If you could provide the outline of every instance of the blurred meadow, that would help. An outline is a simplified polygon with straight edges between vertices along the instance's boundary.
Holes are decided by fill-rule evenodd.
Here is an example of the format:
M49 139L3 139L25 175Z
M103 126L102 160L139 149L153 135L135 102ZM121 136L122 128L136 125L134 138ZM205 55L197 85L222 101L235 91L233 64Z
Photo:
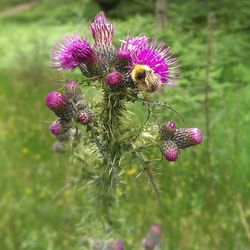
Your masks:
M165 10L166 22L164 26L157 24L154 0L123 0L115 1L101 0L97 1L83 0L74 1L58 0L41 0L37 1L19 0L0 0L0 135L0 250L32 249L41 250L83 249L84 238L89 236L103 238L111 236L124 241L126 245L125 249L140 249L140 241L153 223L160 223L164 230L164 250L245 250L250 249L250 111L250 42L250 2L246 0L233 1L229 0L208 1L202 0L168 0ZM176 163L161 162L157 168L157 178L161 187L162 206L160 208L144 175L136 179L139 170L137 165L127 166L123 175L127 183L127 197L118 199L111 213L117 220L112 232L107 232L95 221L91 211L96 209L92 204L91 193L81 185L71 185L78 176L81 170L78 163L69 158L67 154L61 155L53 153L51 149L54 139L48 132L49 123L54 119L52 113L46 108L44 99L48 92L61 87L59 82L64 79L71 80L73 74L57 72L49 67L50 51L63 35L78 32L89 39L88 22L103 8L109 17L116 22L116 43L128 34L133 35L143 34L156 37L160 41L167 43L175 54L179 58L181 77L177 86L170 88L159 98L166 101L183 116L185 123L172 111L168 109L162 111L162 120L174 119L178 126L197 127L202 129L204 136L204 144L184 151ZM147 114L143 107L135 106L133 110L140 114L136 122L144 120ZM81 80L80 72L74 71L73 78ZM151 150L149 154L160 156L158 150Z

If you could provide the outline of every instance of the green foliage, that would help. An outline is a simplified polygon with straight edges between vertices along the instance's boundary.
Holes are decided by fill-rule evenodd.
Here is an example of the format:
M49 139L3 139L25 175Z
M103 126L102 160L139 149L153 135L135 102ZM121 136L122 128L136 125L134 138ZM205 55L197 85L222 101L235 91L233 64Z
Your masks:
M126 199L117 188L111 215L115 219L112 227L102 223L98 203L91 186L84 186L78 178L81 173L88 175L86 165L97 167L98 159L93 159L92 154L97 153L90 148L85 149L81 159L68 160L68 157L55 155L50 151L54 138L48 135L48 123L54 119L44 105L44 98L51 89L62 87L59 82L63 79L72 80L80 80L80 74L75 72L70 77L68 73L58 74L49 68L49 51L61 35L75 31L86 34L87 19L92 18L97 8L94 2L91 8L82 2L54 1L42 1L30 11L13 16L1 17L0 57L0 102L1 108L0 131L0 188L1 192L0 249L84 249L82 242L86 239L103 238L123 239L127 245L126 249L139 249L140 240L147 231L150 224L161 223L164 230L164 250L177 249L189 250L198 249L247 249L249 244L243 221L249 222L249 189L250 185L249 154L250 91L249 56L249 36L248 11L249 1L178 1L168 2L168 23L164 31L155 27L152 13L145 15L133 15L125 19L117 20L117 37L126 37L128 30L131 35L146 34L152 35L170 45L173 51L180 60L182 76L178 85L157 98L166 101L181 114L185 121L185 126L174 111L165 108L157 109L157 115L163 120L173 119L178 126L199 127L205 132L204 109L203 103L204 99L205 68L207 60L207 11L215 11L216 23L213 33L212 60L210 70L209 88L211 127L212 170L208 168L206 156L207 137L204 133L204 143L199 147L183 151L177 163L170 164L162 160L159 150L149 146L142 154L145 159L159 159L160 163L152 162L154 172L159 173L155 177L160 186L161 206L157 201L145 173L133 155L124 159L123 179L126 183ZM129 105L128 109L140 115L130 115L127 121L135 131L138 123L142 125L147 117L147 106ZM124 19L128 12L134 13L134 6L122 1L124 6L109 12L118 19L120 13ZM86 94L89 99L99 98L91 88ZM142 140L148 143L151 139L150 134L144 131ZM143 1L132 1L139 5L143 13Z

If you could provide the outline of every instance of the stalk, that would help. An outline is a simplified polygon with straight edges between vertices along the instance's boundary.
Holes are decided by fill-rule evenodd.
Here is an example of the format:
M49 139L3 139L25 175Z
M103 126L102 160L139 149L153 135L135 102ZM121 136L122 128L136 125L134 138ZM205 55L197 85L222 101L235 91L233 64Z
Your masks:
M113 194L114 188L118 188L123 193L123 186L120 180L119 174L120 174L121 145L120 142L119 137L121 134L121 120L123 116L123 111L125 111L125 104L124 95L119 93L110 91L108 90L104 90L103 97L103 108L101 116L101 122L102 136L100 141L95 133L93 136L93 138L97 147L103 158L100 168L103 170L103 175L100 179L101 182L99 188L102 203L103 207L103 213L105 217L109 224L112 224L109 209L112 205L114 198Z
M107 152L109 152L112 162L115 164L116 168L115 172L119 170L119 164L121 156L121 147L119 138L121 134L121 129L120 127L121 123L121 119L123 115L123 111L125 110L124 97L123 93L112 92L105 90L103 96L103 110L102 115L103 137L103 143L105 146Z

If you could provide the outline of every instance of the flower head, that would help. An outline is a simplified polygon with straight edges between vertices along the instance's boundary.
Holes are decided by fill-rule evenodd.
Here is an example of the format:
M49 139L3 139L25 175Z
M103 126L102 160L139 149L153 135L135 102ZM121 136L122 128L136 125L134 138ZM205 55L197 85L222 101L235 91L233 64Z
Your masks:
M63 128L61 123L57 120L51 124L49 128L51 133L57 136L58 135L62 133L63 132Z
M148 37L144 36L138 36L133 38L127 37L126 41L124 41L121 47L118 51L117 53L117 57L122 59L129 60L132 58L132 53L133 55L136 51L145 49L148 47L149 39Z
M113 41L113 37L115 29L115 25L113 23L109 22L105 15L103 11L102 11L96 15L93 22L89 25L91 31L96 45L100 46L101 45L105 45L103 46L110 45L111 45Z
M49 108L53 111L55 112L62 109L69 103L69 99L64 95L59 92L53 91L54 92L50 92L46 97L46 103Z
M166 160L171 161L176 161L178 157L179 153L179 149L175 142L171 141L172 140L168 140L164 142L162 146L163 152L163 154L166 159Z
M85 65L91 63L93 60L93 50L90 45L88 41L79 37L79 35L75 34L72 36L66 36L64 39L64 43L59 43L54 50L52 50L51 56L53 60L52 65L53 66L58 70L64 70L73 69L81 65Z
M181 129L176 129L176 130L174 134L173 140L177 145L178 147L182 149L184 148L191 147L189 146L200 144L202 141L202 132L200 129L196 128L179 128Z
M73 105L68 97L58 92L54 91L48 94L46 98L46 105L59 117L66 120L70 120L73 117L74 113Z
M84 125L89 123L91 122L93 117L93 113L88 109L87 109L80 111L77 115L77 122L81 124L85 124Z
M132 61L133 65L137 65L137 64L150 66L149 67L154 71L154 73L160 76L160 79L162 83L169 83L169 80L172 75L170 74L171 64L175 63L175 60L171 59L169 59L170 53L170 48L165 48L163 43L158 46L157 45L155 40L153 40L149 46L143 49L137 50L132 56Z
M172 138L174 135L174 133L176 129L175 123L172 121L168 121L170 122L164 123L162 124L160 130L161 135L163 138L167 140Z
M122 82L122 74L119 72L116 71L109 73L106 78L106 80L109 86L112 87L119 86Z

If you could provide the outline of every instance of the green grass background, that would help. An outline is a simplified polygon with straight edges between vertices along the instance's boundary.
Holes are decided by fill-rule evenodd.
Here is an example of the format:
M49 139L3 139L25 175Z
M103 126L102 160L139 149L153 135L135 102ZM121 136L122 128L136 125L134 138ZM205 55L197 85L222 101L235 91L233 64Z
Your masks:
M126 242L126 249L140 249L139 244L151 224L160 223L164 230L164 250L243 250L250 249L249 227L250 223L250 138L249 133L250 115L249 30L247 2L242 0L237 3L230 1L218 1L217 5L198 1L178 1L169 4L169 24L162 30L155 26L153 12L149 10L143 16L140 12L147 3L132 1L123 8L120 14L116 9L109 11L116 19L116 43L127 35L128 31L132 35L144 34L155 37L169 44L180 60L182 77L178 85L168 90L160 99L167 101L183 115L187 127L200 127L204 132L204 143L200 146L183 151L179 160L174 165L164 161L157 167L163 205L160 209L145 177L135 179L135 175L124 174L123 178L127 181L127 198L118 200L111 212L118 222L111 232L103 229L90 213L96 209L90 201L91 195L88 190L78 186L64 191L58 198L52 199L66 183L79 175L79 164L69 159L68 155L57 155L52 152L51 147L54 139L48 132L48 125L54 118L45 106L44 99L49 91L61 88L57 81L71 78L70 74L55 72L49 65L49 52L59 38L76 31L89 38L88 22L98 10L97 4L87 1L39 1L29 10L14 14L7 14L10 7L8 1L2 3L3 7L0 18L0 151L0 249L6 250L19 249L59 250L64 249L81 249L84 237L103 238L115 237ZM207 42L207 28L206 23L207 13L214 10L217 16L216 25L213 32L213 51L210 77L209 104L211 123L212 169L208 168L206 157L206 142L204 110L203 104ZM162 110L162 119L174 119L179 126L183 125L177 115L168 110ZM139 113L139 120L146 116L146 110L137 106L132 109ZM141 7L136 13L130 13L134 5ZM74 72L73 79L80 79L79 73ZM136 165L126 166L126 170L132 168L139 169ZM156 149L150 154L160 156ZM237 6L238 12L233 11Z

